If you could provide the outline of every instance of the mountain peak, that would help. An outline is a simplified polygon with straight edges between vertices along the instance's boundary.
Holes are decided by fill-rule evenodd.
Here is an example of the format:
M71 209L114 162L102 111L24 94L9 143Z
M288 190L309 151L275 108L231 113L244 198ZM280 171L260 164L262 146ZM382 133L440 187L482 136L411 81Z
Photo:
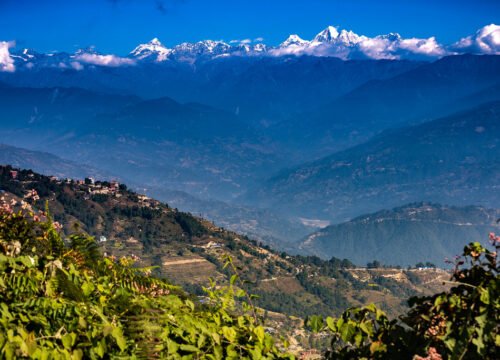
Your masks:
M304 40L297 35L295 34L291 34L282 44L281 42L280 47L287 47L291 45L301 46L309 43L308 41Z
M338 29L332 26L328 26L328 27L316 35L314 39L313 40L314 42L325 43L323 42L329 43L334 41L339 35Z
M345 45L354 45L360 42L365 39L367 38L363 36L360 36L352 31L342 30L341 31L336 40L341 43Z
M159 39L156 37L152 39L149 43L149 44L159 46L163 46Z
M171 51L171 49L166 48L160 41L157 37L155 37L147 43L138 45L130 54L130 55L139 59L154 58L154 60L159 62L166 60Z

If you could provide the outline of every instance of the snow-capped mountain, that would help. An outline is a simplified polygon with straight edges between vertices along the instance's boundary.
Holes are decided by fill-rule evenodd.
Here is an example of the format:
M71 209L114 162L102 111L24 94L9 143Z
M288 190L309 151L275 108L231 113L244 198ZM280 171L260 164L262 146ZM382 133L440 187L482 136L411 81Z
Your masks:
M62 53L41 54L29 49L13 50L14 42L0 41L0 71L14 72L16 68L31 69L35 67L51 67L81 70L89 66L104 66L109 67L134 66L146 61L160 63L168 60L191 63L229 56L265 56L276 57L294 55L298 56L303 55L340 58L344 60L357 59L387 59L398 60L402 59L433 60L444 56L467 53L500 55L500 25L490 24L480 29L474 34L463 38L451 45L445 46L438 42L435 37L423 38L404 38L396 33L369 37L357 34L352 31L329 26L309 41L303 39L296 34L291 35L283 42L277 46L268 46L260 42L254 43L250 41L241 42L233 41L229 44L223 41L206 40L193 43L186 42L169 48L163 45L158 38L137 46L125 57L99 53L93 48L79 50L73 54Z
M297 35L296 34L292 34L283 42L279 45L279 48L286 48L292 46L301 47L309 45L309 41L304 40Z
M328 26L328 27L316 35L312 41L312 43L334 43L337 38L338 38L339 34L338 29L332 26Z
M172 55L173 58L181 59L191 59L199 57L212 56L216 56L225 54L229 53L232 48L230 45L222 41L205 40L194 43L183 43L178 45L173 48Z
M336 45L337 44L341 44L345 46L353 46L367 39L368 38L364 36L360 36L351 31L347 31L343 29L339 34L335 40Z
M138 45L135 49L131 51L130 56L134 58L142 60L143 59L151 59L155 61L162 61L167 60L169 55L171 54L172 50L167 48L160 42L158 38L155 38L145 44Z

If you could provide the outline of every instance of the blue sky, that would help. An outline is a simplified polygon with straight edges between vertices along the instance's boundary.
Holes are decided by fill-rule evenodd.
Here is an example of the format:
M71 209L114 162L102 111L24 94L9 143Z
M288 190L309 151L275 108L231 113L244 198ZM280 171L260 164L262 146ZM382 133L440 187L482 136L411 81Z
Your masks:
M436 36L439 42L447 44L472 33L486 24L500 23L500 1L496 0L339 0L310 0L306 1L282 0L39 0L0 0L0 40L15 40L19 47L29 47L41 51L73 51L78 48L94 45L100 52L126 54L139 43L158 37L165 45L172 46L184 41L196 41L206 39L223 40L264 38L265 43L272 45L282 42L290 33L296 33L308 40L329 24L370 36L398 31L403 37L425 37Z

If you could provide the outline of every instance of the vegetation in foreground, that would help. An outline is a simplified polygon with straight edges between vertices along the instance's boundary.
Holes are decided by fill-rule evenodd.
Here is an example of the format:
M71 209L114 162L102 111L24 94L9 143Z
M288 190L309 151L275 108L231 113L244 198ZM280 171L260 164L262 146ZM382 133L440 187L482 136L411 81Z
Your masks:
M0 342L1 356L8 359L27 357L39 359L95 359L115 357L135 358L167 357L172 359L183 358L231 359L249 358L288 358L277 349L273 340L250 312L237 312L235 299L247 295L234 287L235 277L229 287L223 289L207 288L208 304L193 301L180 289L150 275L151 269L133 268L134 259L129 257L117 259L102 256L92 238L81 234L73 234L66 243L59 237L59 223L52 222L48 214L33 213L25 202L26 211L13 212L9 204L4 204L0 214Z
M199 302L168 282L151 276L151 269L134 267L134 259L130 257L116 258L101 256L93 239L83 234L73 234L65 242L59 232L61 225L53 221L47 212L34 212L28 202L22 202L23 210L14 211L9 203L3 203L0 213L0 353L3 358L72 359L130 358L213 359L261 359L294 358L285 352L286 342L273 338L260 323L259 315L235 273L228 287L222 288L212 285L206 289L207 297ZM478 243L472 243L464 249L464 259L458 259L453 277L454 286L450 291L431 296L410 299L411 311L394 321L374 306L349 309L338 318L311 316L306 326L314 332L321 332L332 339L330 345L322 354L329 359L495 359L500 347L500 284L497 255L500 245L500 236L489 234L495 250L488 250Z

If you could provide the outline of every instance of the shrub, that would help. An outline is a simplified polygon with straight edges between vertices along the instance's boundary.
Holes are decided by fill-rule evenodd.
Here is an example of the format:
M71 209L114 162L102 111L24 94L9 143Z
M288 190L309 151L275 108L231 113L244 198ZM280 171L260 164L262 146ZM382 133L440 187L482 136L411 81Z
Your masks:
M324 355L328 359L409 359L413 353L415 359L496 359L500 349L500 281L497 254L500 247L500 237L492 233L490 239L493 249L487 249L477 242L471 243L464 248L463 257L457 258L452 278L453 287L449 291L426 297L414 297L409 300L410 309L408 313L395 320L389 320L383 311L372 305L360 308L348 309L338 318L329 317L325 319L315 316L308 319L307 323L310 329L316 332L327 331L332 334L331 345Z
M225 288L207 288L210 304L202 304L193 300L180 289L160 279L150 276L152 268L139 269L133 266L137 259L131 257L115 258L102 256L97 250L94 239L84 234L73 234L66 243L58 233L59 225L53 222L48 215L34 214L31 210L15 212L9 204L3 203L0 210L0 358L68 359L135 358L159 357L172 359L191 358L223 359L260 358L275 359L292 357L279 351L272 338L251 314L237 309L235 298L245 296L231 284Z

